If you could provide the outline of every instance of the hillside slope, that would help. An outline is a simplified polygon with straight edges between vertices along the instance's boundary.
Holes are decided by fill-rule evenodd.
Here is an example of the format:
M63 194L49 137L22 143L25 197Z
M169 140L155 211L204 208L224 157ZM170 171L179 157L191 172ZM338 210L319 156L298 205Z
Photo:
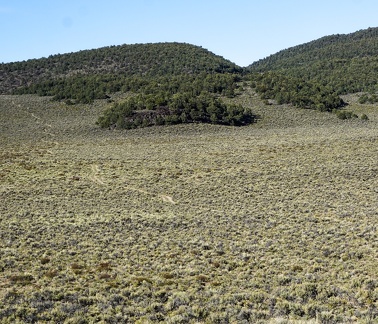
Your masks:
M233 125L244 125L253 122L254 118L250 111L244 111L244 108L233 105L226 105L218 98L222 95L233 97L242 69L233 63L200 47L183 43L156 43L115 46L61 55L57 55L42 59L2 65L0 69L0 76L3 80L0 89L0 93L25 94L37 94L41 96L52 96L54 100L63 101L67 104L92 103L96 99L108 99L113 102L112 95L118 92L126 94L139 94L134 98L129 98L125 101L117 102L107 110L97 123L102 127L135 128L155 125L200 122Z
M64 77L112 74L131 76L160 76L186 74L196 74L202 72L211 73L240 72L241 68L235 64L201 47L183 43L155 43L153 44L141 44L112 46L66 54L55 55L44 58L5 64L0 64L0 90L1 94L10 93L18 88Z
M378 28L370 28L345 35L334 35L323 37L314 41L283 50L275 54L251 64L248 68L251 72L258 72L277 71L282 72L287 76L301 78L305 80L309 80L331 88L339 94L352 93L362 91L376 91L378 80L377 76L378 66Z

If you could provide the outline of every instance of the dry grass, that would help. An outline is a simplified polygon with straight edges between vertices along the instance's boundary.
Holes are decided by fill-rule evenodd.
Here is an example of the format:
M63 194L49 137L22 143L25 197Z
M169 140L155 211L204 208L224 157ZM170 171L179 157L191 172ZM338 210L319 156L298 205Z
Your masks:
M378 108L355 103L351 106L358 114L367 113L370 122L339 120L333 115L287 107L265 106L249 91L236 99L265 117L259 123L242 128L201 125L185 125L122 131L99 130L94 123L103 106L100 102L92 106L68 106L33 96L0 96L0 198L0 322L76 322L136 322L246 322L297 323L307 321L327 323L340 322L375 322L378 317L378 246L377 231L378 207L377 165L378 148Z

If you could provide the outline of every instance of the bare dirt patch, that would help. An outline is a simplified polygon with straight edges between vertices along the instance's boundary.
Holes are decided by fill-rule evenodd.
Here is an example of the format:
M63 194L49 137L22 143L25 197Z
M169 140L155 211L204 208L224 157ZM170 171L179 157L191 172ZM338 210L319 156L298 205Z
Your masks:
M99 166L95 164L91 166L91 170L92 172L90 176L89 175L89 179L97 184L101 185L105 185L106 183L101 179L99 175L100 171Z

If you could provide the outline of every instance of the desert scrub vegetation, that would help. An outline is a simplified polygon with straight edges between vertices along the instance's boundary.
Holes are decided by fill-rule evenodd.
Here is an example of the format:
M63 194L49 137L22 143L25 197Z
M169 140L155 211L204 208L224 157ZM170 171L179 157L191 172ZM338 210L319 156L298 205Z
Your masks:
M376 322L378 317L377 240L377 169L378 143L376 106L354 103L352 98L343 98L358 115L365 113L370 117L366 123L359 119L341 120L334 115L273 104L266 107L252 89L247 88L241 95L226 100L251 108L263 117L257 123L242 127L201 124L174 125L115 131L100 128L94 123L107 105L106 100L89 105L70 105L35 96L0 96L0 178L0 287L0 322L150 322L195 323L200 322L247 323L311 321L317 323Z

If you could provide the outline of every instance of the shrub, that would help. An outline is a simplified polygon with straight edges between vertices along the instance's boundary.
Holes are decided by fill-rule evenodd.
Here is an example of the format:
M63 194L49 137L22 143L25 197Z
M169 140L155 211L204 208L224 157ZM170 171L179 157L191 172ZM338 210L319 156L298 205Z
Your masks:
M339 119L345 120L347 119L358 118L358 116L354 113L350 111L346 111L342 110L344 111L337 111L336 114Z
M366 114L362 114L360 118L362 119L360 120L365 120L365 121L369 120L368 116Z
M40 260L41 264L44 264L42 265L49 263L50 262L50 258L46 257L42 257Z
M34 278L32 275L26 274L21 274L17 275L11 275L9 278L9 280L13 283L15 283L23 285L31 284L34 280Z
M364 94L359 98L358 102L361 104L365 104L368 103L373 104L378 102L378 96L376 94L372 94L370 97L368 94Z

